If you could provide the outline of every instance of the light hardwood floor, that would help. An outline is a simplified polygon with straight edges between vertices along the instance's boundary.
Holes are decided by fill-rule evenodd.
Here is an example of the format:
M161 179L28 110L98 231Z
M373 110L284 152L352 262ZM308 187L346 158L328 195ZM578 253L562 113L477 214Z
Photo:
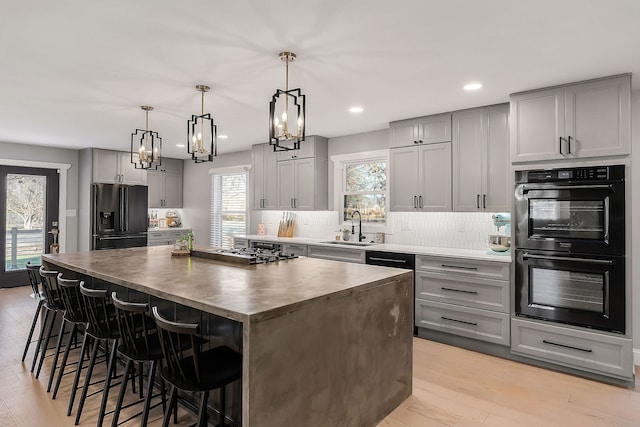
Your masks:
M622 427L640 426L640 390L613 386L457 348L421 339L414 339L414 361L413 394L385 419L379 426L392 427L453 426L458 427L487 426L499 427L512 426L565 426L572 427L599 426ZM52 401L46 387L50 365L46 364L38 380L30 373L31 349L25 363L19 361L35 307L35 302L29 298L29 287L9 289L0 289L0 427L74 426L74 418L65 416L72 377L65 378L57 400ZM99 403L96 397L87 401L80 426L94 426ZM160 407L152 412L150 426L159 426L161 422ZM193 415L180 410L180 425L193 423ZM104 425L110 425L111 418L107 417ZM125 425L139 425L136 421ZM109 399L112 408L114 399Z

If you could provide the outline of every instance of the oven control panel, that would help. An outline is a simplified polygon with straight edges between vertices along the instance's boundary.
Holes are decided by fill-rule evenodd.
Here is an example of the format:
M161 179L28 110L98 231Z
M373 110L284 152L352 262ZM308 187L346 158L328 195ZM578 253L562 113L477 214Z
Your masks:
M539 182L586 181L621 180L624 180L624 166L600 166L598 167L589 167L543 170L517 171L516 181L520 182L526 182L530 183Z

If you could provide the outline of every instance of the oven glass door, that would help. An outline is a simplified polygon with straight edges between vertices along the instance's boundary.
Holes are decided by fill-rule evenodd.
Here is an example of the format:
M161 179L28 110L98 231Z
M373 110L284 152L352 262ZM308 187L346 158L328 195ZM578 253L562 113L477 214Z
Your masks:
M584 185L521 184L516 191L516 208L518 220L516 224L516 246L521 248L540 249L558 251L569 251L578 253L624 254L624 190L617 188L615 184Z
M553 253L518 250L516 254L516 272L518 285L516 289L516 314L599 329L624 333L625 308L624 257L600 257L568 256L562 253Z

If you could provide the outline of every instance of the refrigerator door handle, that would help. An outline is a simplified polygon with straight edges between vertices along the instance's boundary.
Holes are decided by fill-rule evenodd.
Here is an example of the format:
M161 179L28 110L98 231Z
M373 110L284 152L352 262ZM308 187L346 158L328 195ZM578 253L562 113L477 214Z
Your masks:
M125 219L123 232L124 231L128 231L129 229L129 192L127 187L124 187L124 219Z
M96 185L94 183L93 187L92 202L92 213L93 217L92 226L92 234L96 234L97 233L98 223L98 217L99 215L97 209L97 199L98 195L97 194L98 190Z
M119 219L118 230L120 231L124 231L124 217L123 212L124 214L123 199L123 193L124 189L122 187L118 187L118 213Z

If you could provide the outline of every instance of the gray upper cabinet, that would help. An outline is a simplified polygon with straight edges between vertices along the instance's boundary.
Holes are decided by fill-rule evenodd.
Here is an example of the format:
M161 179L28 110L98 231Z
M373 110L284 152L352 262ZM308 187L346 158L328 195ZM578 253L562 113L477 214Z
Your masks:
M182 208L183 178L183 160L178 159L162 158L162 164L158 170L150 170L147 175L148 179L148 204L149 208Z
M391 139L390 144L390 148L394 148L419 145L424 144L438 143L451 141L451 113L447 113L437 115L429 116L407 120L398 121L390 123Z
M509 159L509 104L453 112L453 211L510 211L511 187Z
M308 136L304 141L300 143L300 150L281 151L277 152L276 155L277 161L283 161L292 159L313 158L319 157L320 158L327 157L327 150L326 146L327 142L326 138L318 136Z
M301 147L297 155L293 152L281 152L277 155L295 156L286 160L277 161L277 209L290 210L326 210L328 206L328 140L322 136L307 137L307 141L301 143ZM305 157L311 153L312 157Z
M98 149L93 149L93 183L110 183L136 185L147 185L147 171L143 169L136 169L131 162L131 154L128 152L123 152Z
M273 147L267 143L261 144L253 145L252 150L252 187L253 191L252 198L252 209L277 209L277 171L276 154L273 150Z
M625 155L630 154L630 75L623 75L564 86L528 92L519 93L511 95L511 162L518 162Z
M451 193L451 174L452 170L451 159L451 142L439 143L413 147L394 148L390 150L389 180L390 202L390 211L406 211L410 212L429 211L451 211L452 204Z

